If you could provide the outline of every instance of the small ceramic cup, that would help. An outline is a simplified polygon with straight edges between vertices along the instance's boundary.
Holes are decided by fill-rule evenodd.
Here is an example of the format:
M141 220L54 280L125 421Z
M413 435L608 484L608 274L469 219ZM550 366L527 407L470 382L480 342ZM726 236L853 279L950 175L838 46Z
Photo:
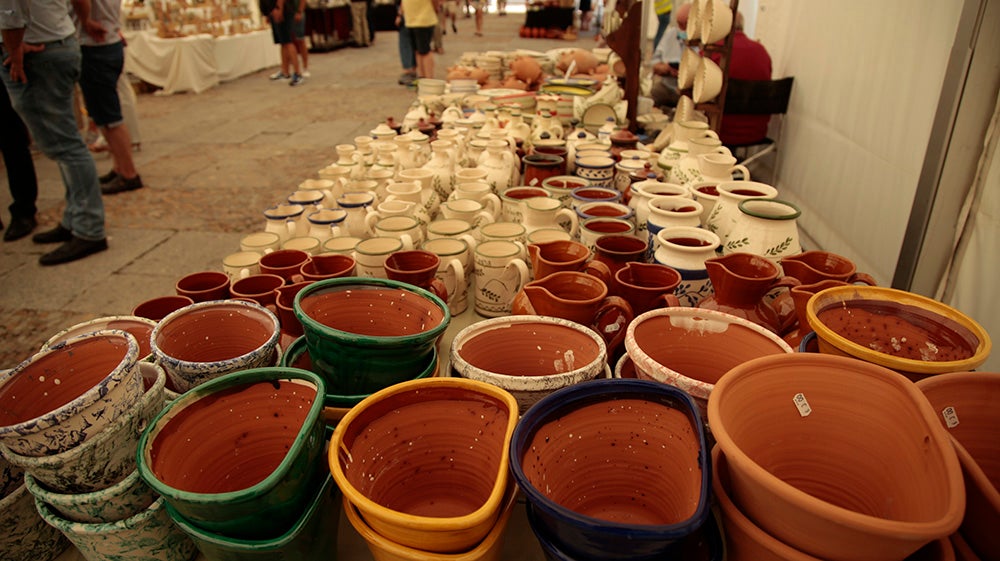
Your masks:
M592 251L594 251L598 238L611 234L628 235L634 233L635 229L633 224L625 220L613 218L592 218L582 221L580 228L580 241Z
M337 278L353 275L356 268L356 263L353 257L349 255L331 253L331 254L314 255L310 260L302 264L300 268L300 273L305 281L316 281L331 278Z
M509 188L503 191L501 195L501 213L500 220L510 222L523 222L524 216L526 210L525 201L528 199L538 197L549 197L549 192L540 187L534 187L521 186Z
M262 274L251 275L245 278L234 281L230 289L233 297L254 301L263 306L273 305L275 300L275 290L286 283L284 278L278 275L267 273L260 273Z
M425 241L421 248L438 256L440 260L436 275L437 279L443 283L448 295L447 303L452 314L455 315L464 312L468 306L469 279L472 271L472 257L470 247L463 239L440 238Z
M273 232L254 232L243 237L240 241L240 247L241 251L247 251L256 252L262 255L278 249L280 249L281 239L279 235Z
M412 249L412 245L407 247L400 238L390 237L373 237L358 243L353 254L356 261L356 276L374 278L387 278L384 269L384 264L387 257L393 253L406 249Z
M356 245L364 238L348 236L332 238L323 243L322 249L324 253L336 253L340 254L353 255Z
M186 296L176 295L169 295L152 298L144 301L135 306L132 311L132 315L149 319L153 321L159 321L171 312L188 305L194 303L192 299Z
M303 263L307 262L311 256L305 251L297 249L283 249L278 251L267 254L260 259L260 269L262 273L274 274L282 277L288 284L301 281L300 269Z
M511 303L514 297L531 278L526 262L520 257L525 251L523 245L509 241L489 241L479 244L475 251L475 274L476 278L475 309L478 314L488 317L507 315L511 312Z
M283 249L290 249L303 251L310 255L313 255L321 251L321 240L312 236L300 236L298 237L290 238L283 243L281 247Z
M253 251L241 251L225 256L222 261L224 272L233 280L237 280L248 276L254 274L260 273L260 264L261 254Z
M230 294L230 276L223 272L215 271L201 271L188 274L179 279L175 285L175 290L178 295L189 297L195 302L226 299Z

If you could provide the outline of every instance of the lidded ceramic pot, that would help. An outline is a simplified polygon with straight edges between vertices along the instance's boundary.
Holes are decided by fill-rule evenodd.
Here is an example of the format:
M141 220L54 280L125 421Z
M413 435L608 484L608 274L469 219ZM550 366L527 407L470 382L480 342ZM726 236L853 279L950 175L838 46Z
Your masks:
M813 353L793 353L758 358L734 367L719 379L709 399L708 414L711 430L728 461L734 502L764 530L790 546L820 558L841 561L900 561L930 541L950 535L960 526L965 508L965 492L960 464L949 437L922 392L905 377L888 369L849 358Z
M535 526L555 541L561 549L576 559L641 560L669 558L676 541L700 528L709 515L710 470L703 427L694 403L684 391L651 381L618 379L585 382L554 392L529 409L519 422L511 442L511 471L536 517Z
M122 330L105 330L82 335L40 351L0 377L0 442L16 454L27 456L43 456L67 451L98 435L102 430L134 407L142 395L142 382L137 364L139 357L139 346L134 336Z
M490 384L458 378L429 378L400 383L375 393L350 410L337 425L329 446L329 467L346 500L356 507L373 530L390 540L405 546L440 553L461 552L474 547L487 536L500 516L508 483L508 445L518 417L517 403L509 393Z
M239 538L273 538L289 529L322 483L319 459L325 447L324 428L320 415L326 390L322 378L311 372L292 368L268 367L235 372L212 380L187 391L172 402L151 422L138 443L138 464L141 478L186 519L209 531Z

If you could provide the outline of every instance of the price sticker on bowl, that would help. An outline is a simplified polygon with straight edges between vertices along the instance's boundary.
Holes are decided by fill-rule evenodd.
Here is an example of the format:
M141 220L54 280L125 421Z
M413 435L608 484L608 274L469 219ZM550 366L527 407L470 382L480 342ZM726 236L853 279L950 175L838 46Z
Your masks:
M948 429L953 428L959 425L959 421L958 417L957 412L953 406L949 406L942 410L942 416Z
M811 407L803 393L797 393L793 398L793 402L798 410L801 417L805 417L809 416L812 412Z

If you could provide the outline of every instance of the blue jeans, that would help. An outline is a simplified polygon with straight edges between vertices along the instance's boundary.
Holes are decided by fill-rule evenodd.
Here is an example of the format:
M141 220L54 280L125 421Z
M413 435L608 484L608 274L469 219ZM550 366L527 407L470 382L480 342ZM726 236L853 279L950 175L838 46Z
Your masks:
M76 37L71 37L45 44L45 49L39 52L25 54L24 65L28 83L12 82L8 68L2 67L0 75L10 95L12 105L27 126L39 149L58 164L66 192L66 205L61 224L79 238L91 241L105 239L104 222L104 209L95 162L77 128L73 106L74 87L80 76L81 54Z
M398 41L401 65L404 70L416 69L416 64L415 51L413 45L411 33L411 29L405 25L405 21L401 21L398 34L399 42Z

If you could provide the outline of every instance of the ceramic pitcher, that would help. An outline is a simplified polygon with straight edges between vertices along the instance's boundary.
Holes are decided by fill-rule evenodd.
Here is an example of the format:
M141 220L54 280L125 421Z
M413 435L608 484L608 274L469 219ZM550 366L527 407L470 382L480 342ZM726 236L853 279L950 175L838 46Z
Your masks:
M763 183L751 181L733 181L719 183L716 187L718 194L718 198L705 224L707 229L718 235L723 244L727 242L733 226L740 218L741 213L738 206L741 201L756 198L775 199L778 193L774 187Z
M476 181L472 182L459 183L455 188L450 197L452 199L470 199L481 203L487 211L495 217L499 217L501 213L501 203L499 197L493 193L490 185L483 181Z
M705 265L714 290L713 295L706 297L699 303L698 307L720 311L746 319L779 335L787 318L781 318L765 297L772 290L783 287L792 287L800 284L795 278L781 276L780 269L773 262L760 256L748 253L733 253L706 260Z
M346 231L350 236L364 238L368 237L365 224L365 218L367 214L367 208L373 205L375 199L373 193L361 192L349 192L342 195L337 202L339 207L347 212L347 216L343 224Z
M431 218L436 215L442 200L435 189L433 182L435 176L432 170L424 168L412 168L408 169L402 169L397 172L397 177L399 181L416 181L420 187L420 202Z
M873 277L865 273L857 272L855 264L850 260L840 255L830 252L818 250L812 250L801 253L785 256L780 259L780 264L785 274L796 278L805 285L817 283L826 280L835 280L851 284L861 283L873 286L877 284Z
M272 232L278 235L281 243L294 236L300 231L300 219L305 211L301 205L285 204L279 204L265 210L264 215L266 220L264 230L268 232Z
M722 253L745 252L763 256L773 260L801 253L797 221L801 211L791 203L775 199L748 199L738 202L739 211L722 247Z
M308 232L308 235L317 239L322 243L333 237L337 237L343 235L345 230L343 226L348 214L344 209L321 209L307 215L307 220L310 224Z
M394 201L412 203L409 214L415 218L425 226L431 219L431 215L424 205L423 190L422 184L416 180L411 181L391 181L385 186L386 196L384 201Z
M510 151L507 143L500 140L488 140L485 144L485 154L477 166L487 171L486 181L490 184L495 193L500 193L514 186L517 176L514 161L514 154Z
M638 235L646 235L647 223L649 213L649 201L655 196L672 196L691 197L690 191L685 187L681 185L650 180L633 183L631 187L631 198L628 203L635 211L634 215Z
M454 146L451 141L443 140L431 141L432 156L422 167L432 172L431 184L437 194L440 201L447 200L454 189L456 184L455 173L456 163L454 159Z
M716 250L720 244L719 238L714 234L702 228L690 227L674 227L663 229L656 235L652 250L651 262L669 266L681 274L681 282L675 290L682 306L694 307L704 298L711 294L712 288L705 264L707 260L716 257Z
M700 164L701 155L712 154L723 155L731 157L731 152L727 147L723 146L720 139L714 136L698 136L687 141L687 150L670 170L669 181L685 185L706 180ZM732 180L731 175L724 180ZM749 179L749 174L743 178Z

